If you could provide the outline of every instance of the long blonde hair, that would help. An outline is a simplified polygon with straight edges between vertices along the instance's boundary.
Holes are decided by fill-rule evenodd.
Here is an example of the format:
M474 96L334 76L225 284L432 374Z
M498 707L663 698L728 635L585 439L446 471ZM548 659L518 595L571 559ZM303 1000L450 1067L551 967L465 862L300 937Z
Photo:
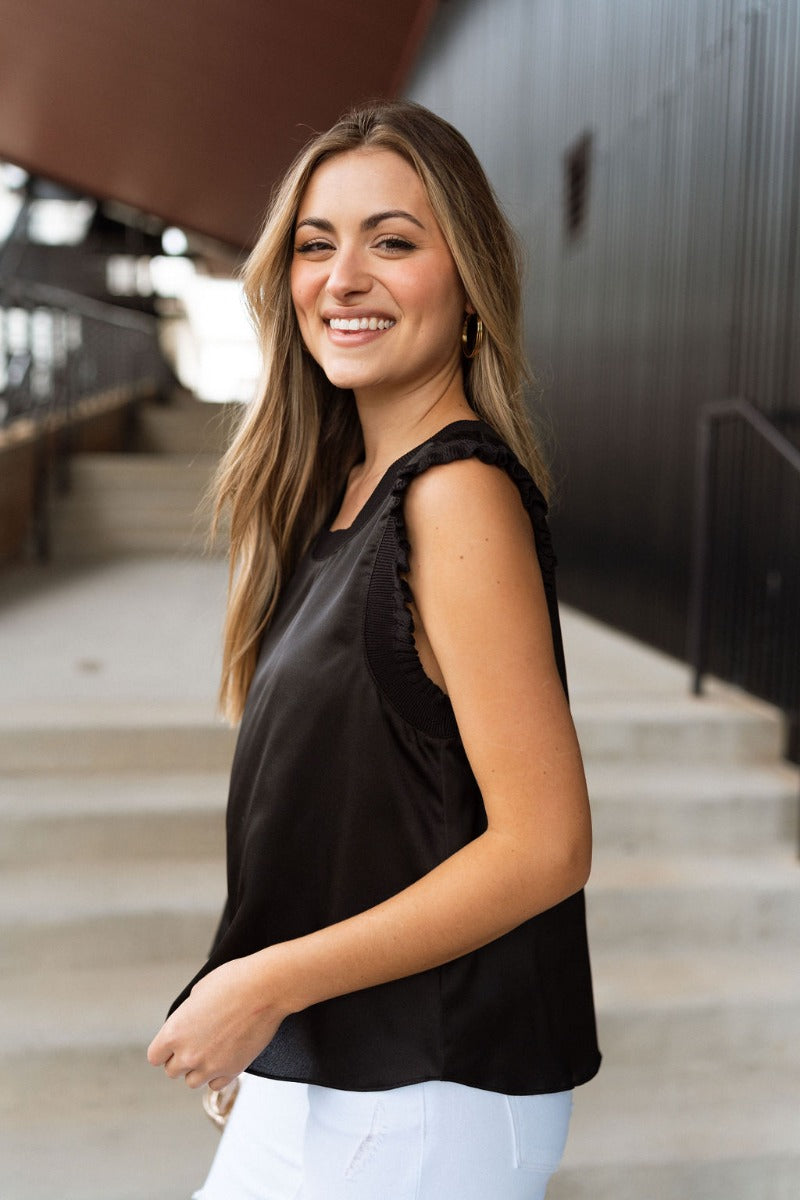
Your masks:
M464 388L472 409L502 436L546 493L548 477L528 420L522 391L528 376L523 346L520 289L520 259L516 239L469 144L451 125L418 104L401 102L378 102L355 109L303 148L274 194L259 239L242 272L246 302L259 339L264 367L258 398L246 409L239 431L221 463L216 484L216 513L230 509L230 572L219 704L232 722L240 718L255 667L260 639L275 611L281 589L340 493L348 472L364 450L353 394L333 387L304 348L292 305L290 275L295 222L302 197L315 167L336 154L367 147L394 150L414 167L421 179L468 296L483 321L484 337L480 354L464 366Z

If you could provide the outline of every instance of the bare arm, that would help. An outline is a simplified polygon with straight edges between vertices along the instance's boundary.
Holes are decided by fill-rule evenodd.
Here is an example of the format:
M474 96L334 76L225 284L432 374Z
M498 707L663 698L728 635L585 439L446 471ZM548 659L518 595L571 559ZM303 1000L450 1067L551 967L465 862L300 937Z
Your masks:
M483 797L489 823L485 832L415 883L379 905L349 919L218 968L202 980L153 1041L147 1056L194 1087L210 1081L218 1085L243 1069L270 1040L284 1016L321 1001L434 967L480 947L581 889L588 875L591 852L590 818L579 749L554 660L547 608L530 525L514 484L500 471L469 459L430 470L412 482L406 501L406 522L413 551L409 580L414 596L420 641L449 694L465 748Z

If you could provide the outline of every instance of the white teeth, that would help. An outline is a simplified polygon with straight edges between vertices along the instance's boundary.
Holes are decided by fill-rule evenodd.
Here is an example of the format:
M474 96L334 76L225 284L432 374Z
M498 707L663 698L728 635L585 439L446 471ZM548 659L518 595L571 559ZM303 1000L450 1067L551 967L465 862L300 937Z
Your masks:
M374 317L349 318L331 318L329 322L331 329L341 331L383 330L393 327L396 322L390 319L378 318Z

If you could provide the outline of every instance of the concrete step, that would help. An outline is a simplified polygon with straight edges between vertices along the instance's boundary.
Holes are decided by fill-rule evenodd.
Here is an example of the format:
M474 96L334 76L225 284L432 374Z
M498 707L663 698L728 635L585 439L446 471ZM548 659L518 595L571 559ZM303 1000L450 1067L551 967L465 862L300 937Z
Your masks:
M204 961L224 903L226 886L222 849L217 857L187 861L92 862L80 861L37 869L5 869L0 877L0 972L27 972L40 963L61 970L105 966L166 962L179 958Z
M703 1161L685 1161L678 1159L640 1164L624 1161L599 1165L592 1163L563 1167L548 1185L547 1200L691 1200L795 1200L800 1193L800 1158L790 1152L779 1155L766 1151L762 1154L738 1156L712 1157Z
M50 535L55 561L97 559L121 554L146 555L165 553L180 555L202 553L207 545L211 521L210 485L219 459L213 455L96 454L76 456L70 462L70 492L53 498L50 513ZM221 551L225 543L222 535L215 549Z
M124 529L134 513L137 520L150 529L156 530L172 521L184 532L193 532L196 526L205 523L206 515L198 511L197 494L182 486L171 490L160 487L154 491L120 492L97 500L84 496L64 500L57 521L59 528L85 526L95 532L113 532ZM98 504L102 510L96 512Z
M163 859L178 860L219 856L224 845L224 812L229 780L225 771L130 772L0 776L0 865L17 868L77 861Z
M71 851L89 858L119 854L132 858L213 854L222 845L224 812L229 780L225 768L215 771L111 771L0 776L0 863L58 860ZM674 854L697 852L747 855L796 845L798 802L797 772L787 767L720 769L698 767L673 770L668 777L654 777L651 770L631 765L625 771L591 763L588 768L596 854L652 854L656 847ZM233 736L225 738L226 754Z
M189 401L182 404L165 406L144 405L137 412L136 446L138 451L153 454L209 454L219 456L226 449L241 414L242 406L234 404L215 404Z
M589 763L646 761L648 769L669 776L671 752L679 763L750 762L777 761L780 727L771 712L764 715L714 710L692 714L675 712L683 707L678 703L664 712L621 713L583 710L578 715L584 758ZM69 708L47 703L17 707L13 713L0 711L0 761L6 771L37 769L37 755L31 739L41 745L41 769L48 769L49 746L56 744L63 733L69 742L85 741L87 749L62 747L67 757L56 765L68 770L119 765L122 769L144 763L156 767L193 761L191 755L181 761L141 758L131 760L124 747L126 729L134 740L145 739L154 749L174 732L197 726L202 738L211 736L207 710L185 704L164 705L128 704L94 708L89 704ZM100 750L100 762L92 757L94 743L113 737L116 729L118 759L106 757ZM228 728L218 725L218 738L233 740ZM627 757L620 748L625 742L631 743ZM7 747L1 743L5 735L11 735ZM792 779L791 771L782 778Z
M797 1001L800 983L791 962L781 971L769 956L747 953L602 959L595 964L604 1066L599 1078L576 1093L576 1115L563 1176L553 1185L561 1198L662 1195L643 1186L646 1180L672 1190L680 1184L721 1188L729 1179L754 1181L765 1164L781 1154L787 1179L793 1179L797 1164L781 1096L800 1075ZM114 1123L124 1111L130 1130L145 1128L156 1109L162 1123L176 1131L176 1145L185 1146L182 1130L190 1112L181 1087L165 1092L156 1073L144 1068L144 1048L162 1019L166 1005L196 969L199 960L171 960L160 964L61 970L44 958L36 968L7 977L0 1019L0 1069L5 1080L25 1079L22 1097L11 1102L13 1088L0 1095L0 1121L4 1130L18 1123L22 1130L45 1121L57 1141L78 1112L90 1120L91 1135L80 1140L91 1160L95 1145L104 1151L125 1128ZM720 1112L732 1088L740 1087L759 1123L742 1146L729 1135ZM700 1142L694 1123L713 1096L714 1134ZM623 1162L642 1191L629 1184L617 1194ZM97 1109L96 1096L104 1095L110 1121ZM639 1100L646 1126L632 1124ZM598 1192L585 1191L587 1175L598 1180ZM689 1138L691 1162L676 1152ZM785 1194L733 1190L732 1196ZM54 1020L53 995L57 988L58 1020ZM629 1130L636 1128L636 1144L631 1148ZM201 1139L192 1119L191 1139ZM8 1154L0 1160L8 1179ZM759 1142L759 1130L769 1132L766 1142ZM690 1190L685 1195L723 1195ZM742 1000L753 1009L742 1017ZM613 1159L622 1150L622 1163Z
M662 952L689 946L713 949L761 945L784 947L800 961L800 868L794 851L788 848L748 858L742 856L632 855L598 854L587 890L587 911L591 946L604 949L624 947L625 951Z
M84 1092L70 1113L43 1103L29 1121L22 1122L11 1116L5 1124L0 1149L0 1171L3 1181L3 1200L158 1200L188 1200L205 1180L220 1136L202 1112L199 1094L187 1090L176 1097L167 1080L159 1081L170 1098L157 1105L144 1099L156 1085L141 1079L141 1099L131 1108L116 1102L111 1075L93 1097ZM24 1075L18 1085L25 1088ZM116 1070L125 1070L122 1062Z
M605 1066L636 1067L653 1060L653 1047L658 1046L658 1065L676 1071L689 1061L711 1065L725 1063L742 1068L774 1064L779 1069L793 1062L800 1069L800 981L793 963L778 964L761 951L659 956L595 956L596 997L601 1044ZM42 1082L68 1088L77 1077L83 1084L104 1078L123 1055L141 1055L165 1016L166 1008L202 965L204 953L193 958L81 967L55 964L46 957L6 978L0 1021L0 1069L5 1079L24 1069L30 1084L41 1075ZM53 1005L54 993L58 996L57 1020Z
M73 703L67 707L55 704L17 705L12 710L0 709L0 763L5 774L36 772L124 771L128 770L165 771L185 769L223 771L229 768L237 733L212 715L211 706L192 702L181 703L166 701L149 703L103 704L95 702Z
M115 963L135 955L138 961L171 953L191 954L204 949L225 896L222 837L208 858L114 856L95 860L79 850L73 862L53 854L40 866L10 865L0 879L0 956L16 968L42 954L87 965L108 954ZM800 869L793 854L788 851L759 857L599 856L586 893L590 941L595 952L670 953L691 948L736 950L755 945L800 958Z
M222 843L224 810L229 778L224 768L217 771L110 771L67 774L62 771L0 777L0 863L57 860L72 852L91 857L121 853L132 858L213 854ZM798 773L784 766L724 769L694 766L655 776L650 768L591 763L588 767L596 853L651 854L655 848L673 853L696 852L751 855L755 852L797 845ZM40 747L39 769L45 761L44 747ZM224 738L226 757L233 737Z
M800 1192L800 1107L797 1103L800 1069L796 1056L786 1063L738 1064L725 1061L695 1061L689 1054L681 1064L663 1064L650 1058L641 1064L618 1066L607 1061L597 1078L576 1092L573 1120L563 1166L548 1188L548 1200L764 1200L793 1200Z
M54 559L60 563L71 562L96 562L111 561L121 556L150 558L161 556L175 558L209 553L222 557L224 550L220 542L209 547L207 536L208 527L203 525L186 532L176 528L149 530L142 528L118 532L100 532L92 534L80 529L58 529L52 543Z
M800 813L800 774L797 769L778 762L753 766L746 763L736 764L675 763L660 771L653 764L634 761L619 763L591 759L586 764L596 848L620 852L651 852L655 848L669 852L711 852L752 854L758 851L798 845L798 817Z
M693 949L631 953L618 949L593 951L592 961L600 1043L606 1064L634 1066L648 1062L675 1069L688 1061L748 1065L800 1062L800 974L794 954L777 955L757 946L732 949Z
M81 967L56 968L46 958L28 970L18 971L4 981L4 1003L0 1012L0 1058L4 1064L27 1062L29 1071L56 1072L52 1077L60 1086L70 1087L70 1077L80 1073L80 1060L86 1058L83 1080L87 1080L89 1067L107 1072L118 1053L144 1056L145 1049L165 1018L168 1006L201 966L205 956L190 958L176 958L162 962ZM58 995L57 1020L54 1020L53 997L54 988Z
M51 1074L43 1055L32 1071L24 1061L9 1065L0 1097L0 1172L2 1200L186 1200L203 1182L220 1137L202 1111L200 1094L172 1081L147 1064L141 1044L133 1050L119 1050L106 1058L104 1069L98 1074L72 1057L65 1072L55 1058Z
M201 1120L199 1098L145 1065L144 1050L170 1000L194 970L195 963L174 960L160 965L63 971L54 978L50 965L11 978L0 1017L0 1068L8 1084L0 1094L0 1125L5 1133L0 1151L0 1173L13 1200L39 1200L44 1197L102 1197L168 1196L160 1187L166 1181L185 1197L202 1179L215 1146L214 1131ZM598 986L605 1059L600 1077L576 1093L576 1109L564 1167L547 1194L561 1200L635 1200L652 1196L787 1200L799 1178L800 1146L796 1100L800 1066L800 1039L746 1042L740 1028L731 1044L717 1035L708 1043L691 1036L680 1052L676 1025L674 1054L661 1054L660 1025L646 1038L644 1016L634 1011L623 965L607 962L615 977L614 992ZM668 1000L653 960L629 961L626 970L640 1004L667 1020L669 1008L695 1008L705 1000L716 1004L724 993L719 978L724 971L738 973L738 983L767 1018L793 991L788 972L780 978L766 960L725 957L703 966L699 959L673 959L669 979L680 981ZM165 1170L145 1193L131 1188L128 1154L147 1145L151 1156L157 1147L172 1148ZM622 998L627 1011L630 1044L623 1047L601 1006ZM58 1155L71 1137L81 1148L81 1174L74 1177ZM52 999L56 978L59 1002L56 1022ZM51 1190L59 1166L64 1180L56 1192Z
M782 1077L757 1080L776 1100L765 1110L760 1105L762 1090L754 1092L752 1076L716 1077L706 1089L707 1106L691 1097L680 1114L675 1099L665 1114L662 1097L665 1086L645 1077L621 1113L614 1093L589 1101L590 1090L598 1089L602 1078L578 1091L573 1126L564 1166L548 1187L548 1200L755 1200L797 1200L800 1177L797 1135L786 1116L796 1114L794 1080ZM123 1057L102 1088L83 1088L76 1106L73 1093L44 1092L33 1111L3 1117L4 1138L0 1144L0 1164L6 1200L160 1200L185 1200L204 1178L217 1143L217 1135L200 1110L200 1096L168 1082L147 1066L131 1069ZM707 1130L708 1111L713 1111L724 1141L719 1145L704 1136L699 1147L698 1123ZM138 1094L131 1103L119 1095L114 1085L121 1075L136 1083ZM753 1122L741 1117L742 1095L755 1107ZM585 1126L595 1127L599 1136L586 1145ZM603 1133L610 1140L595 1153L591 1152ZM618 1080L621 1091L631 1089L628 1075ZM13 1100L12 1087L3 1089ZM670 1090L681 1089L680 1079Z
M152 454L97 453L76 455L71 458L69 467L70 489L66 497L102 493L103 497L151 487L162 488L169 492L193 494L206 487L212 477L218 461L217 455L183 453L166 455Z
M572 710L584 758L588 762L632 762L661 763L665 774L674 766L700 762L735 764L742 763L779 762L783 748L783 728L780 716L775 709L727 688L723 693L700 698L689 695L638 697L627 700L612 698L601 702L580 697L573 702Z

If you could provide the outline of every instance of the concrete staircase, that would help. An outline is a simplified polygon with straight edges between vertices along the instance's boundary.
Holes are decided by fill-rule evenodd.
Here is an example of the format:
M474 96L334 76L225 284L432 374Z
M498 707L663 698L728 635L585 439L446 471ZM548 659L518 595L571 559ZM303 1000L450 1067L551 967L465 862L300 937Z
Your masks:
M53 557L58 561L80 561L104 559L119 555L194 554L206 551L211 512L209 489L220 456L230 438L239 405L207 405L179 392L169 406L143 405L138 411L134 453L92 453L72 456L69 465L69 490L52 498L50 509L50 531Z
M232 738L198 722L193 745L177 742L170 762L162 744L158 769L139 757L141 726L132 742L116 738L120 753L115 769L93 770L89 763L108 759L109 731L103 724L74 731L85 760L68 773L52 770L64 747L38 730L41 759L33 771L26 752L8 764L0 783L0 972L4 981L0 1025L0 1194L4 1200L167 1200L188 1196L203 1180L219 1137L201 1111L199 1094L172 1084L145 1062L144 1049L165 1015L166 1006L203 961L224 896L223 813Z
M697 701L670 685L686 676L684 670L604 630L594 650L595 680L574 697L573 708L585 756L594 816L595 862L587 899L603 1066L598 1078L576 1092L573 1125L563 1167L550 1186L547 1200L795 1200L800 1194L800 863L797 858L798 772L780 761L780 723L772 710L730 690L711 687L709 696ZM632 698L624 698L629 680L601 684L604 664L639 652L644 672L659 675L651 695L642 679ZM591 623L567 617L578 642L592 635Z
M234 735L214 715L214 692L226 569L223 561L161 558L32 567L0 576L0 944L0 1195L4 1200L163 1200L186 1199L203 1180L219 1137L201 1110L199 1095L172 1084L147 1064L143 1054L168 1005L205 957L224 897L223 818Z
M5 1200L174 1200L188 1197L204 1177L218 1137L200 1110L200 1098L147 1066L143 1053L169 1002L203 959L224 897L222 827L232 735L213 718L212 674L189 680L186 665L208 651L212 621L196 610L198 594L222 593L223 563L173 564L143 561L67 573L34 615L38 624L60 628L60 644L31 642L15 657L30 605L0 609L0 657L15 669L0 679L0 1073L0 1196ZM685 695L685 670L575 615L566 614L565 631L575 710L592 790L597 848L588 902L604 1066L597 1079L577 1092L573 1129L563 1169L550 1186L548 1200L796 1200L800 1189L800 871L795 855L798 775L779 761L779 726L772 711L721 688L700 702ZM115 606L134 612L95 673L68 672L87 653L99 662L97 611ZM181 628L152 619L151 592L165 613L184 609ZM140 675L141 656L153 665L148 679Z

